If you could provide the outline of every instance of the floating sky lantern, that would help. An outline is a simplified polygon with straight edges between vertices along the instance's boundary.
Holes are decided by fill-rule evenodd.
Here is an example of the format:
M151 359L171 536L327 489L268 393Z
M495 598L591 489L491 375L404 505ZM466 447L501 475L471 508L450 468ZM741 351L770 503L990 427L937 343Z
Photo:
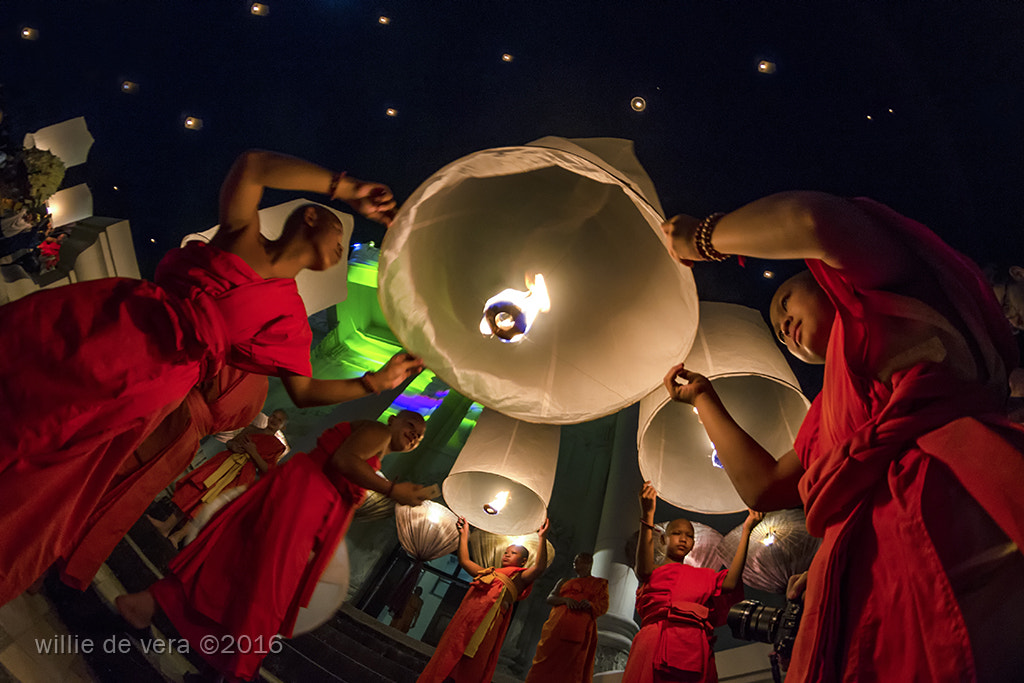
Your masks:
M454 513L442 504L429 500L416 507L401 505L395 506L396 525L399 541L408 554L417 562L426 562L446 555L456 550L459 540L459 532L456 525L458 518Z
M743 575L744 584L760 590L776 593L785 593L789 577L807 570L822 540L810 535L806 528L806 520L802 510L794 509L771 512L752 530L748 547L748 556ZM726 534L718 548L718 555L723 564L730 562L736 551L742 531L741 525Z
M203 126L203 120L200 118L192 116L186 116L184 120L184 128L191 130L201 130Z
M539 313L550 311L550 300L543 276L538 273L534 278L526 277L527 292L507 288L489 299L484 306L484 313L480 325L480 332L486 336L494 336L504 342L513 343L520 341L530 330Z
M37 29L30 27L22 27L20 34L22 39L29 40L37 40L39 36L39 32Z
M507 62L512 62L514 58L512 54L508 53L503 53L501 57L502 61Z
M776 72L776 64L768 60L760 60L757 65L757 69L760 73L769 74Z
M646 100L642 97L637 96L631 99L630 105L633 110L639 112L644 111L646 107Z
M23 141L23 146L27 148L32 147L49 151L60 158L67 169L86 162L94 140L88 128L84 117L77 117L38 130L33 133L26 134Z
M128 80L123 80L120 85L120 89L122 93L129 94L137 94L139 87L138 83Z
M253 3L250 7L251 14L258 16L268 16L270 11L269 5L261 3Z

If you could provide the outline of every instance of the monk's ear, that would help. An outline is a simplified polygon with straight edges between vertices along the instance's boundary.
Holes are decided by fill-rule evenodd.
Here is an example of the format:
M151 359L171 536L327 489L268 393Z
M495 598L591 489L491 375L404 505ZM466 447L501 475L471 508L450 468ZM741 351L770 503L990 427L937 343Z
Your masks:
M312 206L307 206L303 211L303 221L307 226L311 228L316 226L318 221L318 216L316 208Z
M1024 267L1020 266L1011 266L1009 269L1009 273L1013 280L1020 282L1024 282Z

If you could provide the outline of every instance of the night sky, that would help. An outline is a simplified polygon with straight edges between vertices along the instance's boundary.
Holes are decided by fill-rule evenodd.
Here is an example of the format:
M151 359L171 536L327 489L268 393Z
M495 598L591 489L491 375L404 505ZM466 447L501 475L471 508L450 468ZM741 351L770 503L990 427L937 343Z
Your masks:
M74 170L69 180L90 183L97 215L130 219L142 275L150 277L160 256L187 234L217 223L217 190L233 158L249 146L292 153L354 176L389 183L401 200L443 164L483 148L522 144L546 135L631 138L668 214L726 211L776 190L805 189L871 196L924 223L977 261L1024 260L1024 3L1015 1L786 3L649 1L641 2L430 1L373 3L350 0L269 0L269 16L253 16L248 2L235 0L0 0L0 72L4 113L17 141L24 133L76 116L85 116L96 141L85 168ZM775 284L760 277L766 262L748 262L748 267L700 265L695 269L700 297L764 307ZM380 239L384 229L359 219L356 240ZM188 115L203 119L202 130L187 130L182 124ZM120 92L125 78L139 84L136 95ZM20 39L25 26L39 30L37 41ZM642 113L629 108L635 95L648 102ZM758 60L776 63L772 74L759 73Z

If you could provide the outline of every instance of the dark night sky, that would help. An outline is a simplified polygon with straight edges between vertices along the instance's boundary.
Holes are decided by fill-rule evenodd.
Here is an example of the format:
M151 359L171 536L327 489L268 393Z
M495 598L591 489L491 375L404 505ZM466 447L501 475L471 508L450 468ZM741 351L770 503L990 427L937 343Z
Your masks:
M1024 3L1013 1L802 2L790 3L641 1L637 2L430 1L370 3L351 0L269 0L270 16L251 16L248 2L232 0L0 0L0 76L9 124L17 139L25 132L83 114L97 141L80 176L93 189L96 214L130 219L143 276L151 275L160 256L185 234L215 224L218 185L235 155L249 146L288 152L356 176L390 183L400 199L445 163L482 148L521 144L546 135L632 138L668 213L725 211L776 190L811 189L874 197L923 222L978 261L1024 255ZM741 268L698 265L696 274L701 297L764 307L773 285L760 277L763 263ZM379 239L383 230L359 220L356 239ZM204 119L201 132L183 129L186 114ZM119 92L122 78L140 83L135 96ZM628 103L637 94L647 99L647 110L634 113ZM775 74L757 73L760 58L777 63ZM38 41L20 40L24 25L39 29Z

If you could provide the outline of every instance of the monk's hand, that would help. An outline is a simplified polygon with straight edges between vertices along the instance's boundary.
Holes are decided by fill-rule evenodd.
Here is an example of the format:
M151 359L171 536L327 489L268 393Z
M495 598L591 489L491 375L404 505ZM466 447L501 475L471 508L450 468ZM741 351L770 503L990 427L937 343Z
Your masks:
M412 506L419 506L429 495L428 487L423 486L409 482L402 482L400 483L395 483L390 494L390 498L400 504Z
M645 481L640 493L640 500L641 514L644 519L652 517L656 506L657 492L650 481Z
M584 611L582 610L591 611L592 607L588 600L584 600L577 601L577 606L579 610Z
M704 376L686 369L682 362L671 368L664 378L663 383L669 395L672 400L693 405L697 397L702 394L714 391L710 381Z
M681 214L673 217L662 224L661 229L664 235L664 243L666 248L673 260L685 266L692 267L694 262L702 259L696 248L695 239L696 230L700 222L697 218Z
M549 528L549 520L550 519L546 518L541 526L537 531L539 537L542 541L545 538Z
M459 517L456 523L456 528L460 535L461 536L468 536L469 532L469 526L466 521L465 517Z
M396 388L408 379L419 374L423 368L423 361L416 356L403 351L396 354L379 370L368 375L367 379L378 392Z
M342 199L356 212L369 219L389 226L394 216L396 205L392 191L384 184L350 178L346 178L345 182L339 183L338 199Z
M806 589L808 575L808 571L803 573L794 575L789 578L787 586L786 596L788 600L797 600L801 599Z
M764 519L765 513L748 509L748 515L743 524L743 530L747 532L751 531Z

